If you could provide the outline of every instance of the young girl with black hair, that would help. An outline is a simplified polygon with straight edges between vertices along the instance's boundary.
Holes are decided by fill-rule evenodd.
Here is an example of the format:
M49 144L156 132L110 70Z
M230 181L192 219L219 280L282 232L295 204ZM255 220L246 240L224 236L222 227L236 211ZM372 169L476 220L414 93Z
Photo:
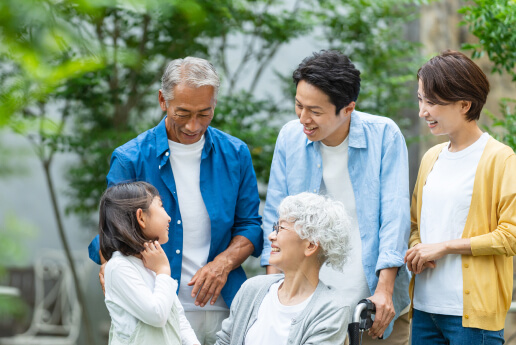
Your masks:
M168 229L170 218L164 209L156 188L144 181L116 185L106 190L101 199L99 225L101 254L108 261L105 270L105 302L112 320L109 338L109 345L125 344L140 344L189 345L200 344L186 318L182 307L176 294L178 283L171 278L171 272L168 259L160 245L168 242Z

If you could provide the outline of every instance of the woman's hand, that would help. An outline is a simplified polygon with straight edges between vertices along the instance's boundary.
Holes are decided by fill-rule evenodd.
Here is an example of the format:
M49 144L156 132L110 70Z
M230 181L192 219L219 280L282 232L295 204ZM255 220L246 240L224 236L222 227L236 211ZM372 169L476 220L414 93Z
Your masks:
M148 242L144 243L145 250L141 252L143 262L145 267L155 272L157 276L159 274L164 274L171 275L171 271L169 261L165 253L161 247L158 241Z
M437 267L435 261L441 258L445 255L451 254L472 255L471 248L471 240L467 237L462 239L457 239L435 244L427 244L419 243L407 251L404 260L408 269L416 274L418 274L428 267L433 268Z
M420 243L415 246L407 251L404 260L407 265L408 270L415 274L419 274L427 268L435 268L436 266L435 261L443 257L446 253L446 247L445 243L429 244L424 244Z

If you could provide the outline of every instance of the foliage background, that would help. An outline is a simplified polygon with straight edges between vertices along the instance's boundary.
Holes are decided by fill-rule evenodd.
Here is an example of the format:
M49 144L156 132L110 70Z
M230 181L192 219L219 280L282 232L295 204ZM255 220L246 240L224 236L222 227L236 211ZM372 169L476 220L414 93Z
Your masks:
M213 126L244 140L249 145L263 198L276 137L280 127L293 116L293 96L295 91L290 74L300 61L315 49L338 49L349 55L362 72L362 88L357 108L371 113L392 117L402 128L409 142L417 142L418 135L407 113L414 113L416 105L413 86L415 73L422 62L421 45L406 38L425 1L395 0L202 0L3 0L0 4L0 130L25 138L40 165L29 169L42 172L57 229L40 229L46 233L57 233L63 250L70 251L70 235L81 231L86 239L95 233L97 203L103 190L112 150L155 124L163 117L156 101L160 78L165 65L171 59L192 55L206 58L215 65L223 79ZM516 9L513 0L476 0L461 10L465 26L479 41L462 46L476 58L485 53L494 63L493 73L510 74L514 79ZM502 117L493 118L492 126L500 128L498 137L514 147L516 134L515 100L501 100ZM17 152L5 139L0 141L0 178L4 180L24 175L17 169L28 153ZM6 217L0 218L0 243L17 243L21 250L26 235L23 230L35 225ZM278 68L295 41L300 46L293 60ZM65 220L79 216L82 222L78 229L70 228ZM68 164L57 174L59 157L67 157ZM253 274L258 273L258 267L251 265L246 269ZM9 255L0 251L0 262Z

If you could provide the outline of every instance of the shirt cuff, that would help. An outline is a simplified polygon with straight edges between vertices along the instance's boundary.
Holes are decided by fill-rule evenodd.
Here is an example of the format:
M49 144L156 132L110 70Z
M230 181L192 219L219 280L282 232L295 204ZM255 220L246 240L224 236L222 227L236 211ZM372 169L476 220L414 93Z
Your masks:
M377 263L376 268L376 275L379 276L380 271L383 269L395 267L399 268L400 267L404 265L404 256L399 252L392 250L391 251L387 251L380 253Z
M101 262L99 252L100 248L99 241L99 236L97 235L92 241L88 247L89 257L90 259L99 265L101 265Z

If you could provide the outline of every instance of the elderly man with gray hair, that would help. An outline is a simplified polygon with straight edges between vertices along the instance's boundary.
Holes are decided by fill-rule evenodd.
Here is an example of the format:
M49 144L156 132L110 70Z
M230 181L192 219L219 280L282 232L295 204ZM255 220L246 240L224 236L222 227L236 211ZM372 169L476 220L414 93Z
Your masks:
M256 178L248 148L242 141L209 126L214 114L220 82L214 67L204 59L189 57L171 61L167 67L162 78L162 87L159 91L159 105L166 115L158 125L119 147L113 153L107 178L108 187L122 182L143 181L150 183L158 189L165 209L172 219L169 226L169 242L162 246L170 262L172 276L178 284L178 295L188 320L202 344L214 344L222 322L229 314L229 309L235 295L247 277L240 265L251 255L260 256L262 248L261 218L258 213L259 201ZM100 264L98 237L89 245L90 258ZM103 285L103 268L99 277ZM183 339L183 344L190 344L189 339Z

